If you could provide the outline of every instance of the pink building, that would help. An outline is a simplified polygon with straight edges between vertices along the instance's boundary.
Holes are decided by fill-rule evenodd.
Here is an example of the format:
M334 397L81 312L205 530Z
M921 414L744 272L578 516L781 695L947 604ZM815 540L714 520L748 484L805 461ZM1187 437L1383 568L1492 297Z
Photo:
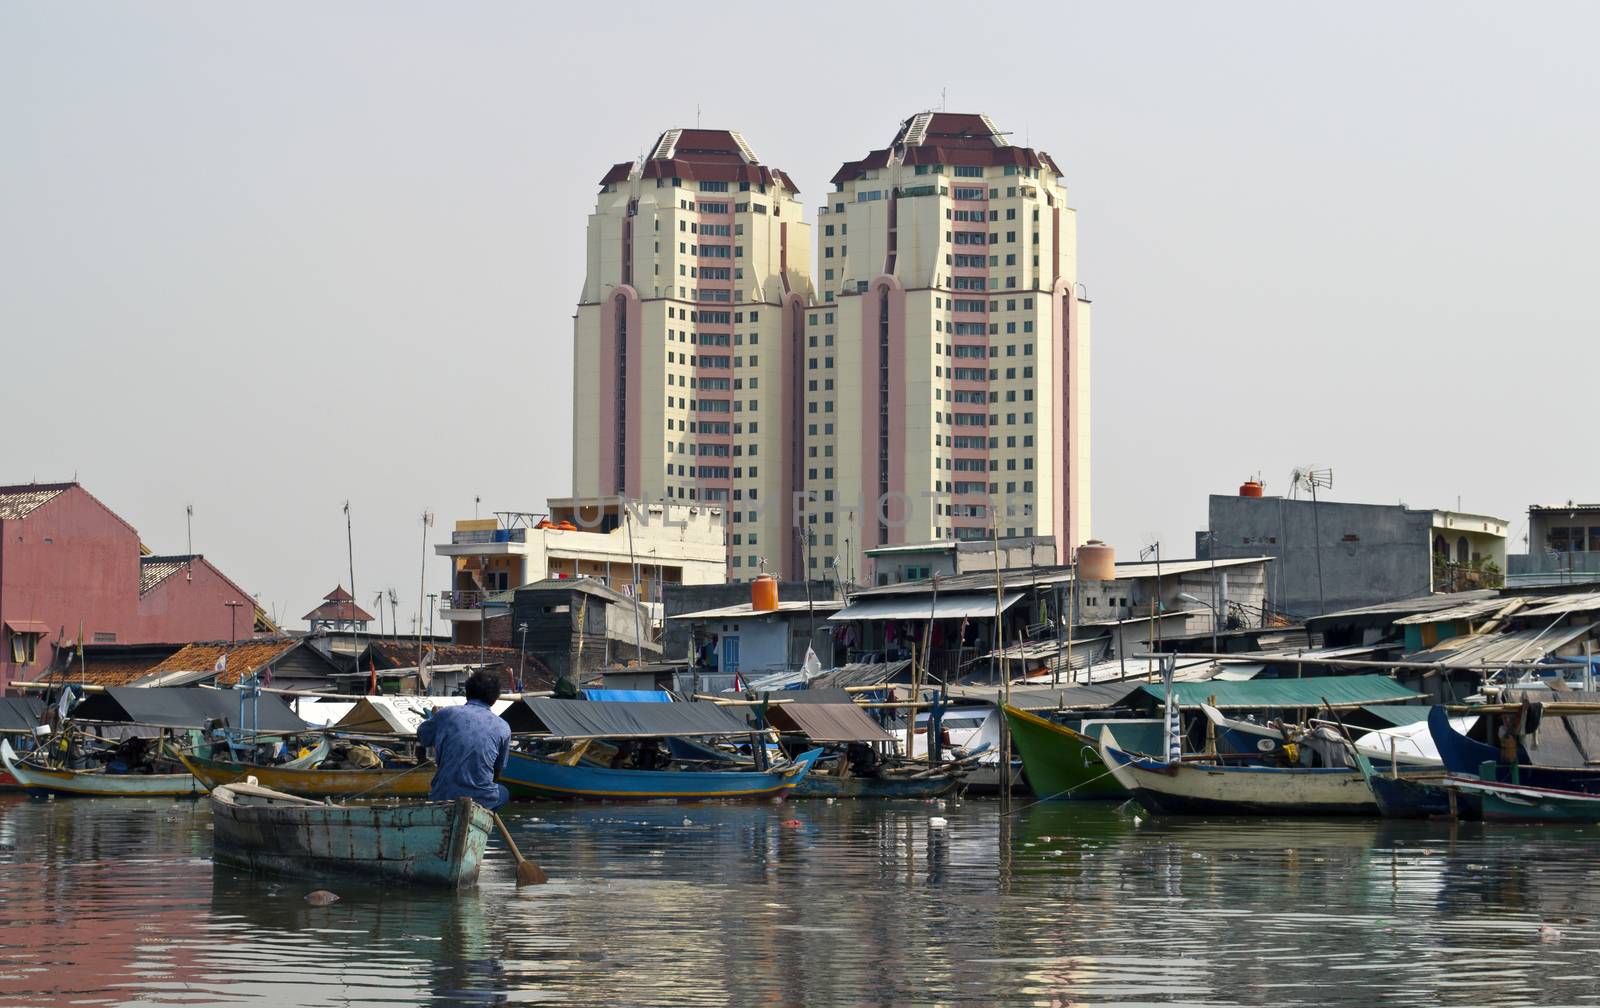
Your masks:
M0 695L12 681L32 679L47 673L59 647L72 648L81 633L84 643L178 643L251 637L258 611L253 598L199 555L157 556L141 545L137 531L77 483L0 486Z

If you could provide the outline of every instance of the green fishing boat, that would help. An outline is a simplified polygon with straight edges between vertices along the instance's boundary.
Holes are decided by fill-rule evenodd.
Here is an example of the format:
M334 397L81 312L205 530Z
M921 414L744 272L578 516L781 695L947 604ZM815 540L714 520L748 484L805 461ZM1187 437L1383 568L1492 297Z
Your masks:
M1104 800L1129 798L1129 792L1119 784L1102 761L1095 741L1080 731L1019 708L1005 705L1013 746L1023 762L1026 778L1035 796L1043 800ZM1114 725L1118 738L1131 731L1142 737L1153 729L1159 740L1160 721L1097 721L1094 725ZM1137 749L1147 748L1128 738L1125 743Z

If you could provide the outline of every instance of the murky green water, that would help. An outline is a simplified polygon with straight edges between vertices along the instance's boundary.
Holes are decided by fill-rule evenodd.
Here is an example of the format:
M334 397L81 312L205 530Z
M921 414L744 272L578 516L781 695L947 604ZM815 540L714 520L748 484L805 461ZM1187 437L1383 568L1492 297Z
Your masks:
M519 892L497 845L477 890L461 896L334 886L342 901L315 908L302 899L315 885L212 869L206 804L111 800L47 801L4 795L0 808L0 1004L348 1006L388 1004L775 1005L931 1004L1140 1005L1590 1004L1600 998L1600 830L1368 822L1142 821L1103 805L1038 805L1001 822L993 803L891 804L512 806L507 822L555 882Z

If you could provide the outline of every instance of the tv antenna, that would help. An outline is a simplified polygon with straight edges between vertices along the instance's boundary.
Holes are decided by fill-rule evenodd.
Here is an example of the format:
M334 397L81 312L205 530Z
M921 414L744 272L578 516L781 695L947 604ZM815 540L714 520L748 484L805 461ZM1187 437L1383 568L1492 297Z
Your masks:
M1312 465L1294 468L1291 472L1290 481L1291 488L1290 499L1297 499L1299 490L1304 489L1315 499L1317 488L1331 488L1333 484L1333 470L1329 468L1319 468Z

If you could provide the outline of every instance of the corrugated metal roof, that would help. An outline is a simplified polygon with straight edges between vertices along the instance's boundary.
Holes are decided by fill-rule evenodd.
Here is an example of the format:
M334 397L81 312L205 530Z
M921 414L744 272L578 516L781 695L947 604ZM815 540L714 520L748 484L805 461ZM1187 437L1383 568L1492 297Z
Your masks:
M1449 621L1478 619L1492 614L1508 604L1508 599L1496 596L1487 598L1477 599L1447 608L1418 613L1393 620L1395 626L1416 625Z
M1408 656L1409 661L1436 663L1441 666L1454 668L1504 665L1516 663L1531 663L1552 654L1560 648L1600 627L1600 621L1581 625L1551 629L1540 627L1505 633L1465 635L1445 640L1428 650Z
M1215 561L1195 559L1155 562L1138 562L1116 563L1115 568L1117 581L1156 576L1158 568L1163 578L1194 572L1272 562L1272 556L1238 558L1219 558ZM1042 566L1004 569L999 573L1003 586L1008 589L1022 589L1036 586L1041 587L1072 581L1072 567L1058 565ZM939 593L965 591L994 590L995 573L991 570L939 576ZM927 594L932 591L932 579L925 579L865 589L852 595L852 600L890 595Z
M997 600L993 593L968 593L948 596L941 591L937 599L929 595L929 602L901 597L891 598L859 598L827 618L834 621L905 619L945 619L962 617L994 619ZM1021 592L1005 594L1000 602L1001 610L1008 609L1023 597Z
M1392 601L1310 617L1306 621L1308 625L1346 618L1365 616L1379 616L1393 614L1400 616L1416 613L1431 612L1455 607L1472 600L1498 598L1499 593L1491 588L1465 592L1430 595Z
M0 520L20 520L61 493L76 485L75 483L62 483L58 484L25 484L0 487Z
M1600 610L1600 593L1575 593L1548 598L1537 605L1522 609L1516 615L1520 617L1530 617L1553 616L1565 614Z
M831 613L844 607L845 602L834 600L816 600L810 603L804 600L780 602L776 610L755 610L750 602L708 610L674 615L665 617L670 620L700 620L738 618L751 618L771 615L775 613L806 613L808 609L821 613Z

